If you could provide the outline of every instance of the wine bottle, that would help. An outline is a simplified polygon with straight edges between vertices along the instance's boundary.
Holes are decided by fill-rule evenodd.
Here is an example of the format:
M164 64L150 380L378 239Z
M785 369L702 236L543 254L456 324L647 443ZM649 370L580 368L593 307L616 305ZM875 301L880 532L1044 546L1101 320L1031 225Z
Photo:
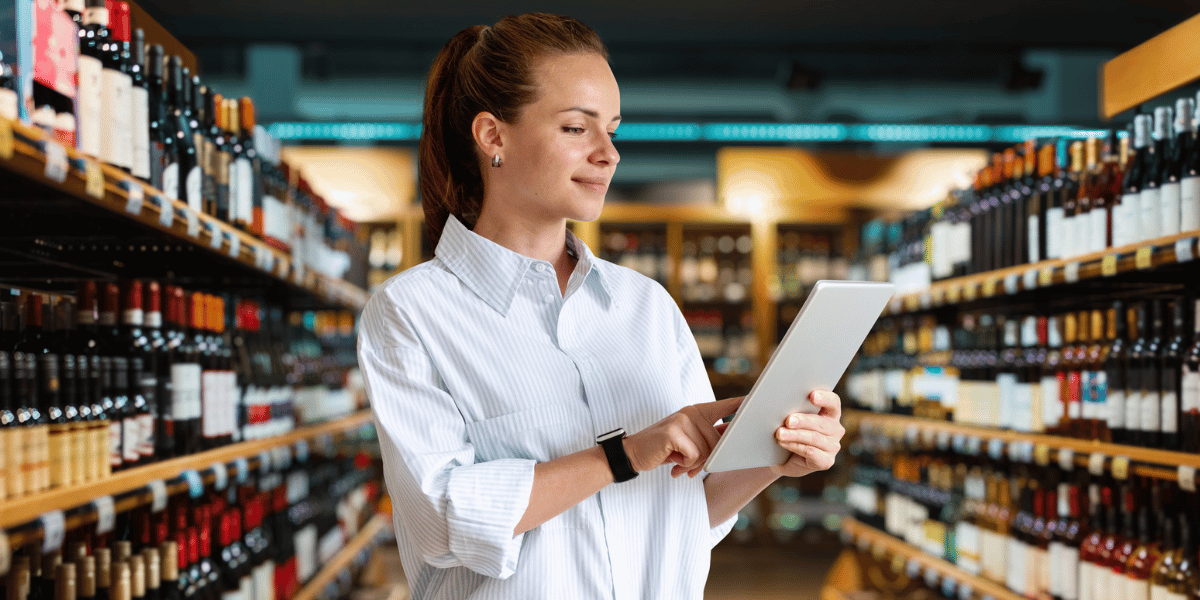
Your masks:
M150 127L150 89L148 85L146 64L147 58L143 28L133 30L130 45L130 55L127 64L131 82L131 120L132 156L131 173L143 181L154 185L153 154L151 150Z
M77 356L77 367L82 370L76 383L87 390L81 405L87 408L88 418L85 423L87 454L89 458L85 465L85 480L92 481L111 475L111 466L108 452L109 444L109 425L101 408L105 392L102 374L111 367L107 348L97 330L97 318L98 310L96 284L92 281L85 281L78 286L75 330L66 349Z
M101 76L101 113L100 142L101 160L129 172L132 165L132 82L122 50L124 43L130 41L128 4L109 0L108 5L110 36L106 46L101 48L102 71Z
M1193 103L1194 111L1192 119L1184 119L1183 124L1191 135L1183 136L1186 141L1182 148L1180 166L1181 180L1180 184L1181 206L1181 231L1194 231L1200 228L1200 142L1197 142L1197 119L1200 119L1200 94L1197 94L1197 102Z
M146 89L148 104L148 139L150 159L151 177L149 182L154 188L167 192L169 197L178 197L177 189L167 190L164 180L164 171L168 164L175 164L178 160L173 155L174 145L169 122L170 107L167 101L166 88L163 75L165 65L162 45L154 44L146 47L144 69L146 76Z
M1147 345L1144 349L1141 378L1142 390L1142 403L1139 432L1141 445L1149 447L1159 447L1162 421L1161 409L1162 405L1161 368L1166 343L1163 332L1164 318L1164 304L1162 300L1150 300L1151 312L1150 316L1151 334Z
M1182 298L1169 302L1167 311L1170 317L1170 324L1165 335L1159 368L1161 396L1159 443L1155 446L1170 450L1178 449L1180 443L1179 430L1181 407L1182 362L1188 350L1184 317L1184 302Z
M181 86L178 108L181 125L178 131L185 132L187 139L184 143L191 147L191 160L185 177L184 171L180 171L181 180L180 185L184 188L185 200L190 208L197 213L205 212L203 192L203 181L205 169L204 157L202 153L203 137L200 128L199 117L194 110L195 105L196 81L187 67L182 67L180 73Z
M67 299L60 299L57 310L56 325L56 343L60 350L60 395L67 427L68 448L67 481L64 485L81 485L87 481L87 466L90 460L89 431L87 422L90 418L90 408L88 382L87 356L76 353L72 346L75 329L74 317L77 312L73 302Z
M1172 109L1168 107L1159 107L1154 110L1153 122L1153 137L1146 149L1146 170L1143 175L1141 196L1140 197L1142 213L1139 225L1141 236L1140 241L1156 238L1162 235L1161 227L1163 210L1162 206L1161 189L1165 164L1165 154Z
M177 541L173 540L167 540L161 546L161 584L159 588L161 600L182 600L180 585L180 572L183 567L181 563L183 556L180 551Z
M1160 559L1154 566L1150 578L1149 597L1155 600L1169 598L1171 581L1171 571L1176 568L1176 563L1181 557L1181 550L1175 528L1175 515L1163 517L1159 536L1161 540L1161 550Z
M32 293L26 300L25 327L22 337L14 349L14 359L24 366L18 381L24 383L23 389L19 389L18 399L23 405L18 411L18 421L23 423L25 429L23 470L25 493L38 493L47 489L49 481L48 422L44 409L47 401L57 404L58 386L57 355L43 331L43 296Z
M130 600L146 600L146 591L145 584L146 572L144 558L141 554L134 554L129 557L127 562L129 573L129 594L128 596Z
M105 0L86 0L83 15L83 28L79 30L80 42L77 64L78 79L77 96L77 145L82 153L98 158L103 158L101 149L102 131L105 127L102 95L103 85L104 54L111 41L108 25L109 15Z
M1126 438L1124 444L1141 444L1141 412L1143 404L1143 379L1145 372L1146 354L1150 336L1148 317L1148 309L1145 303L1138 302L1131 310L1130 330L1129 335L1133 342L1129 350L1129 365L1126 374L1126 384L1125 401L1126 405L1125 420Z
M66 350L63 330L66 325L63 319L63 312L70 305L66 302L61 302L52 309L48 306L44 307L44 322L51 323L47 337L47 345L55 348L58 393L48 397L45 403L45 409L48 425L48 445L50 488L69 487L72 483L72 466L78 462L72 437L76 429L74 423L78 417L77 413L72 415L67 408L74 408L77 369L74 355ZM54 590L48 589L48 594L52 595ZM54 571L43 567L44 571Z
M1142 192L1145 178L1148 168L1149 140L1153 117L1147 115L1136 115L1133 122L1133 147L1127 161L1122 186L1123 192L1121 204L1121 219L1114 218L1114 248L1139 242L1146 238L1141 229L1142 213ZM1121 235L1118 241L1117 236L1118 229ZM1115 228L1119 223L1121 228Z
M1096 186L1096 197L1093 208L1095 212L1092 226L1095 237L1094 245L1098 251L1113 246L1114 213L1121 198L1121 165L1118 157L1122 143L1127 144L1127 140L1118 139L1116 130L1110 130L1103 147L1099 175Z
M1107 427L1109 437L1113 443L1127 443L1128 433L1125 420L1127 408L1126 389L1128 388L1127 373L1130 358L1128 341L1126 337L1127 323L1127 313L1123 302L1117 299L1109 312L1108 327L1108 336L1111 342L1105 354L1104 368L1106 383Z
M17 425L16 408L13 403L12 377L13 359L10 349L10 303L0 301L0 501L10 498L16 498L23 494L23 484L16 488L9 484L20 477L20 458L15 429Z
M106 547L96 547L93 552L95 557L96 571L96 592L95 596L96 600L115 600L111 594L111 587L113 567L112 552L110 548Z
M1194 300L1192 336L1189 349L1183 359L1180 389L1181 396L1180 434L1180 451L1192 453L1200 452L1200 297Z
M128 356L129 376L127 396L129 400L129 414L124 432L123 445L124 460L129 467L148 463L153 459L155 418L151 408L156 406L157 376L157 366L151 340L143 328L145 316L143 283L135 280L127 284L125 290L121 347Z
M144 331L149 341L150 367L154 373L154 399L151 405L152 423L149 430L150 438L146 441L151 447L153 455L158 461L174 457L175 441L174 410L171 403L173 394L171 372L174 348L170 334L163 331L162 301L163 288L158 282L150 281L145 285L145 308Z
M102 361L102 368L106 367L102 373L104 396L102 400L103 413L107 416L109 425L109 465L113 472L123 469L125 462L125 454L123 450L125 426L128 416L128 357L124 354L120 331L117 321L119 309L119 289L115 283L105 283L101 289L99 319L100 335L104 337L106 345L113 350L105 365Z
M1081 225L1084 250L1089 253L1102 251L1107 245L1107 235L1109 227L1107 205L1103 189L1105 183L1102 150L1102 141L1098 138L1090 138L1085 141L1085 168L1087 172L1087 187L1086 202L1088 219Z
M188 182L196 166L197 153L192 132L184 111L184 81L182 62L178 56L171 56L165 69L168 108L166 134L167 146L163 179L163 191L174 199L188 201Z
M1160 178L1162 182L1160 191L1162 208L1161 235L1176 235L1182 231L1182 180L1184 155L1187 151L1187 142L1191 135L1191 121L1194 110L1190 98L1181 98L1176 103L1173 122L1168 125L1167 138L1164 142L1164 152L1162 170Z
M263 184L260 176L261 170L260 159L254 144L255 113L252 100L246 96L238 100L236 108L237 116L234 133L240 150L235 161L236 180L238 185L237 196L238 211L235 220L235 225L261 238L262 232L261 220Z
M1048 258L1046 248L1047 242L1046 221L1045 214L1048 203L1049 195L1053 180L1054 148L1053 144L1044 144L1037 150L1037 181L1026 207L1028 249L1027 254L1029 263L1035 263Z
M203 175L202 190L204 211L209 214L214 215L218 204L216 149L213 134L213 127L214 111L212 105L214 92L206 86L202 85L196 88L193 109L193 113L197 115L197 120L199 127L195 130L196 144L198 151L198 161L202 166Z
M202 412L202 368L200 362L200 352L203 342L193 335L189 326L195 323L198 315L194 304L197 296L191 296L192 303L188 303L182 289L172 288L171 296L175 301L175 325L182 332L174 361L172 365L173 407L177 437L175 445L177 455L185 455L197 452L200 448L200 438L199 422ZM199 315L202 319L202 306Z

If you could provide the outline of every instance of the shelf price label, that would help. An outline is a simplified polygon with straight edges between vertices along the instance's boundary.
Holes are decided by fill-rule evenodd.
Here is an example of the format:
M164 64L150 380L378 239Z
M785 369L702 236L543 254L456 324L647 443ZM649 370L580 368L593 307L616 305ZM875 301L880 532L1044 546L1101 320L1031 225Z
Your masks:
M105 495L93 499L91 503L97 513L96 532L99 535L103 535L113 531L115 524L115 507L114 500L111 496Z
M1196 468L1189 465L1179 465L1177 468L1177 478L1180 486L1184 491L1193 493L1197 491Z
M1094 452L1089 455L1088 462L1088 469L1089 473L1095 476L1102 476L1104 473L1104 467L1106 456L1101 452Z
M184 213L186 218L187 226L187 235L196 240L200 235L200 223L198 214L194 211L190 209L185 209Z
M147 487L152 495L151 512L160 512L166 509L168 497L166 485L164 481L160 480L155 480L148 482Z
M1124 480L1128 478L1130 462L1129 457L1120 456L1116 456L1111 460L1111 468L1114 478L1120 480Z
M1039 287L1046 287L1052 285L1053 279L1053 273L1054 271L1052 267L1044 267L1038 271L1037 282Z
M192 468L181 473L181 477L188 486L189 496L194 499L201 497L204 491L204 485L203 480L199 473Z
M1012 273L1004 277L1004 289L1007 295L1011 295L1016 294L1019 290L1018 284L1019 278L1016 273Z
M215 221L205 221L205 225L208 230L210 238L210 248L219 251L222 246L223 236L218 226Z
M1076 261L1068 263L1064 266L1064 278L1066 282L1070 284L1077 283L1079 280L1080 263Z
M65 149L55 141L44 140L45 168L44 174L47 179L59 183L63 183L67 176L69 168L68 159Z
M1196 238L1187 237L1176 241L1174 245L1174 251L1176 262L1181 263L1190 261L1195 257L1193 249L1193 244Z
M126 212L137 216L141 214L144 201L144 191L141 185L129 180L121 181L121 185L126 191L128 196L125 208Z
M14 138L11 125L7 119L0 118L0 159L7 160L13 158L14 146Z
M1035 461L1039 466L1045 466L1049 465L1051 461L1050 456L1050 449L1049 445L1043 444L1036 444L1033 453Z
M909 295L904 297L903 305L906 311L915 311L920 308L919 303L919 298L913 295Z
M43 553L49 553L61 549L65 536L65 516L62 510L55 510L42 514L39 519L43 529L43 542L42 547Z
M905 571L909 578L914 579L920 576L922 573L921 564L914 559L909 559L905 565Z
M249 467L247 459L244 457L239 457L234 461L236 473L235 481L241 484L245 483L249 476Z
M1058 450L1058 465L1063 470L1069 472L1074 468L1074 453L1071 449L1063 448Z
M1148 269L1152 267L1153 246L1145 246L1137 249L1135 256L1135 265L1137 269Z
M240 255L240 244L241 246L240 238L235 232L228 232L229 242L230 243L228 253L231 258L237 259Z
M155 195L154 198L160 209L159 220L159 224L164 227L169 228L173 225L174 219L174 206L170 199L161 195Z
M974 283L968 283L963 286L962 297L963 300L969 302L976 300L977 291L976 287Z
M226 490L228 479L228 470L225 464L221 463L215 463L210 466L210 470L214 473L215 480L214 485L214 489L221 491Z
M988 279L983 282L982 287L982 297L993 297L996 293L997 283L998 283L996 279Z
M920 294L918 298L919 304L921 309L929 309L932 304L932 297L930 291L925 291Z
M962 287L958 285L952 285L947 288L946 293L946 301L953 304L961 301L962 291Z
M1113 276L1117 274L1117 268L1118 258L1116 254L1108 254L1103 257L1101 261L1101 275L1105 277Z
M906 561L905 557L899 554L892 555L891 568L893 572L905 572L906 568Z
M1038 287L1038 271L1034 269L1030 269L1025 271L1023 275L1022 286L1024 290L1031 290Z
M94 160L84 159L85 187L85 192L89 195L95 198L103 198L105 193L104 176L101 167Z
M944 305L946 301L946 293L945 289L939 287L932 290L930 294L930 303L933 305Z

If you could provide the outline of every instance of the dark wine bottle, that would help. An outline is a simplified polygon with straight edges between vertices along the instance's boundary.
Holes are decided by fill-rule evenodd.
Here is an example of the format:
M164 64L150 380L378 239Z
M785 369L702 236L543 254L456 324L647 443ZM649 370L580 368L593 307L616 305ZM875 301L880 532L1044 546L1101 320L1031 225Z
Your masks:
M130 55L127 64L129 74L131 78L131 120L132 158L131 173L142 181L153 184L154 173L150 134L150 89L148 85L146 66L147 62L146 49L143 28L133 30L129 49Z

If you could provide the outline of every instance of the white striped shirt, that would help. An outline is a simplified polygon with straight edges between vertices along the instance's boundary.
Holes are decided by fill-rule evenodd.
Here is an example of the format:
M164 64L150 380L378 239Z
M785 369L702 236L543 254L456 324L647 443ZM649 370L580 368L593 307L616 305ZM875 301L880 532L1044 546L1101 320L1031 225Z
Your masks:
M732 529L733 519L710 530L702 478L672 478L664 466L624 483L611 485L540 526L514 537L512 533L529 503L535 464L592 447L596 436L620 427L633 434L689 404L713 401L713 393L693 337L674 301L659 284L633 271L597 258L568 231L568 243L579 259L563 295L551 263L522 256L471 232L451 215L438 244L435 258L393 277L374 294L361 315L359 358L376 418L401 557L413 598L420 600L505 599L701 599L708 572L711 547Z

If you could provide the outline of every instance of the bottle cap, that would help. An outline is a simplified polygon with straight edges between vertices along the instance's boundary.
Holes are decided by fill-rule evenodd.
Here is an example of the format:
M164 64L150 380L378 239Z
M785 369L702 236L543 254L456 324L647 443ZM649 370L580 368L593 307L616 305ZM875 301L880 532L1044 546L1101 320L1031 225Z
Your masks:
M161 574L162 581L172 583L178 580L179 576L179 566L180 556L178 543L174 540L167 540L161 547L160 562L162 571Z
M115 563L112 568L111 590L109 597L113 600L130 600L132 595L130 567L129 563L123 561Z
M145 560L141 554L135 554L129 557L128 563L130 583L131 598L144 598L146 591L146 573Z
M148 590L157 590L160 586L162 577L161 560L160 554L152 548L144 548L142 555L145 565L145 588Z
M248 97L243 97L239 99L240 121L243 131L249 132L252 131L255 125L255 109L252 99Z
M1153 122L1153 139L1157 141L1168 139L1172 120L1172 107L1155 107Z
M97 313L97 296L96 283L93 281L86 281L79 284L77 288L77 323L85 325L90 325L96 323Z
M94 549L96 579L97 583L97 587L102 589L110 587L111 580L112 556L111 549L106 547L103 547Z
M78 562L77 594L85 598L92 598L96 595L97 583L97 577L96 560L94 556L88 556Z
M127 540L118 540L113 543L113 546L111 559L113 563L122 562L128 560L132 553L132 543Z
M77 569L75 564L68 562L57 566L57 574L55 588L55 600L76 600L77 596Z

